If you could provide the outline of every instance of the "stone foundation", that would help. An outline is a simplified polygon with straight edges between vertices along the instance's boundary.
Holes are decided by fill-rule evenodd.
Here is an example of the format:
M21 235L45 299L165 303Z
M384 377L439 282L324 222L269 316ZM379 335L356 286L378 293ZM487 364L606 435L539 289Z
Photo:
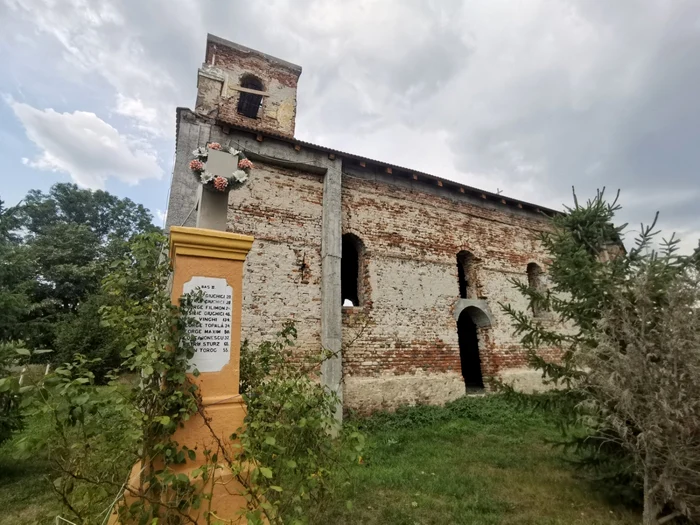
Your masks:
M373 377L350 376L345 378L344 393L345 406L363 413L368 413L380 410L392 410L400 406L406 405L411 406L423 404L442 404L457 399L465 394L465 387L462 375L455 373L440 373L438 374L388 375Z
M543 392L551 389L553 386L543 384L541 372L530 368L512 368L501 371L499 374L500 379L505 383L514 387L514 389L520 392L528 393Z

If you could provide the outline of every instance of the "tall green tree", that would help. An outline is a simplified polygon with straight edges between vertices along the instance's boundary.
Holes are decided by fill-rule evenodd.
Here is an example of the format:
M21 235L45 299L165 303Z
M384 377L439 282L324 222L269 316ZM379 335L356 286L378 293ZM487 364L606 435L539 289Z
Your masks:
M29 301L26 290L30 285L31 272L29 262L20 245L19 229L21 224L19 213L19 207L5 207L4 203L0 198L0 342L16 339L21 335L18 325L24 315L29 311Z
M626 405L626 398L640 396L631 388L625 389L620 378L637 372L609 367L628 363L630 359L611 359L611 347L621 353L638 356L638 348L627 347L623 334L611 328L622 323L622 313L634 318L643 300L653 314L643 326L635 326L642 334L647 330L648 348L652 349L647 362L650 372L646 376L646 405L640 400L634 406L641 411L661 413L661 409L650 400L663 399L653 391L665 387L662 383L648 378L671 376L676 372L664 368L674 361L663 356L672 346L658 344L660 332L666 337L669 333L664 314L670 293L687 274L697 268L700 250L689 256L680 256L676 250L678 241L673 238L663 243L660 251L654 250L656 218L650 226L641 226L641 234L629 250L624 249L620 238L626 225L616 226L613 219L620 208L616 199L609 203L601 192L584 204L579 203L574 193L574 206L566 209L567 213L553 218L551 230L540 237L551 258L547 273L551 287L546 290L529 287L526 283L514 280L514 285L537 311L550 311L544 319L502 304L528 353L530 365L541 372L545 382L556 387L545 395L529 400L549 411L564 429L582 425L588 432L569 441L582 458L581 465L594 474L598 482L617 490L619 495L640 499L646 496L638 454L630 454L630 443L647 435L667 439L672 432L662 433L639 424L640 419L614 411ZM657 513L644 523L664 523L659 516L665 504L682 506L677 511L687 514L689 502L673 501L673 493L669 499L653 505ZM698 388L694 381L672 381L676 393L689 394ZM610 400L611 391L603 387L601 379L616 378L620 388L611 389L619 399ZM651 279L654 285L645 287L643 298L636 284ZM685 428L691 435L697 435L697 420L686 421L692 428ZM697 320L697 315L679 313L673 317ZM700 443L693 443L697 450L685 451L699 459ZM560 351L557 359L547 358L553 348ZM603 343L609 354L601 353ZM688 352L700 352L700 348L692 348ZM636 340L645 339L637 333ZM670 412L674 407L664 405ZM560 322L553 325L551 318Z
M13 325L12 334L5 333L4 338L21 336L30 348L50 348L55 350L57 333L68 330L67 325L78 323L73 334L63 340L76 342L77 333L89 334L89 320L77 320L83 303L90 297L99 293L100 283L109 270L110 263L121 258L127 252L129 240L137 234L157 230L147 209L127 198L120 198L106 192L83 189L74 184L61 183L54 185L47 193L33 189L6 220L6 235L15 245L3 256L8 275L0 275L0 287L5 287L16 297L23 297L25 310L19 323L11 323L8 319L6 326ZM88 319L95 319L95 298L89 307L83 308ZM54 352L52 360L62 352ZM86 343L77 346L85 349Z

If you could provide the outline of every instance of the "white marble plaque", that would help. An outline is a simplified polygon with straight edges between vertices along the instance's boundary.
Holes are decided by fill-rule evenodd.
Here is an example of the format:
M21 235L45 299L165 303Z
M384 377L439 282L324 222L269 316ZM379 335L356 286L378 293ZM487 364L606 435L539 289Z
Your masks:
M203 293L202 301L198 303L192 312L193 317L199 321L199 326L193 327L189 330L196 338L194 345L195 352L190 364L190 369L196 369L200 372L218 372L229 362L231 338L232 290L224 278L218 278L195 276L183 285L183 294L200 291Z

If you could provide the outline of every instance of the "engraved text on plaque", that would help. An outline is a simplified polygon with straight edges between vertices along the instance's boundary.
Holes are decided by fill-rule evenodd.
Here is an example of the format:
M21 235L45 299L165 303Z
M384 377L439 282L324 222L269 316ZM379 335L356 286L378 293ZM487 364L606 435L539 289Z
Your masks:
M199 321L199 326L191 327L191 332L196 338L194 346L195 352L190 364L191 369L196 369L200 372L219 372L229 362L231 338L232 290L224 278L217 278L196 276L182 286L184 294L201 290L203 297L201 302L197 303L192 313L193 317Z

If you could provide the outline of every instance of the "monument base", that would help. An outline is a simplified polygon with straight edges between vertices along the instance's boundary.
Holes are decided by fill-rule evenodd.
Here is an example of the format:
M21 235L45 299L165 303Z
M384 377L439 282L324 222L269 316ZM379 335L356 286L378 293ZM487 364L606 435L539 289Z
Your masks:
M207 418L206 422L200 413L193 414L187 422L173 434L172 439L179 447L186 446L196 452L195 460L186 459L186 463L168 466L174 475L183 474L194 480L193 485L200 495L208 497L203 499L199 509L189 509L186 513L197 524L219 522L244 525L247 521L244 516L247 502L243 495L244 489L223 459L227 456L233 458L236 452L235 443L230 436L242 428L246 412L245 404L240 394L221 399L209 398L202 402ZM133 491L126 490L122 505L130 505L136 501L142 468L141 463L137 463L132 469L128 485ZM213 475L204 483L199 472L195 479L191 474L209 462L215 453L217 456L218 466L209 465L210 471ZM109 525L125 525L133 523L129 521L119 521L118 505L110 516ZM208 513L214 513L211 519L206 518Z

